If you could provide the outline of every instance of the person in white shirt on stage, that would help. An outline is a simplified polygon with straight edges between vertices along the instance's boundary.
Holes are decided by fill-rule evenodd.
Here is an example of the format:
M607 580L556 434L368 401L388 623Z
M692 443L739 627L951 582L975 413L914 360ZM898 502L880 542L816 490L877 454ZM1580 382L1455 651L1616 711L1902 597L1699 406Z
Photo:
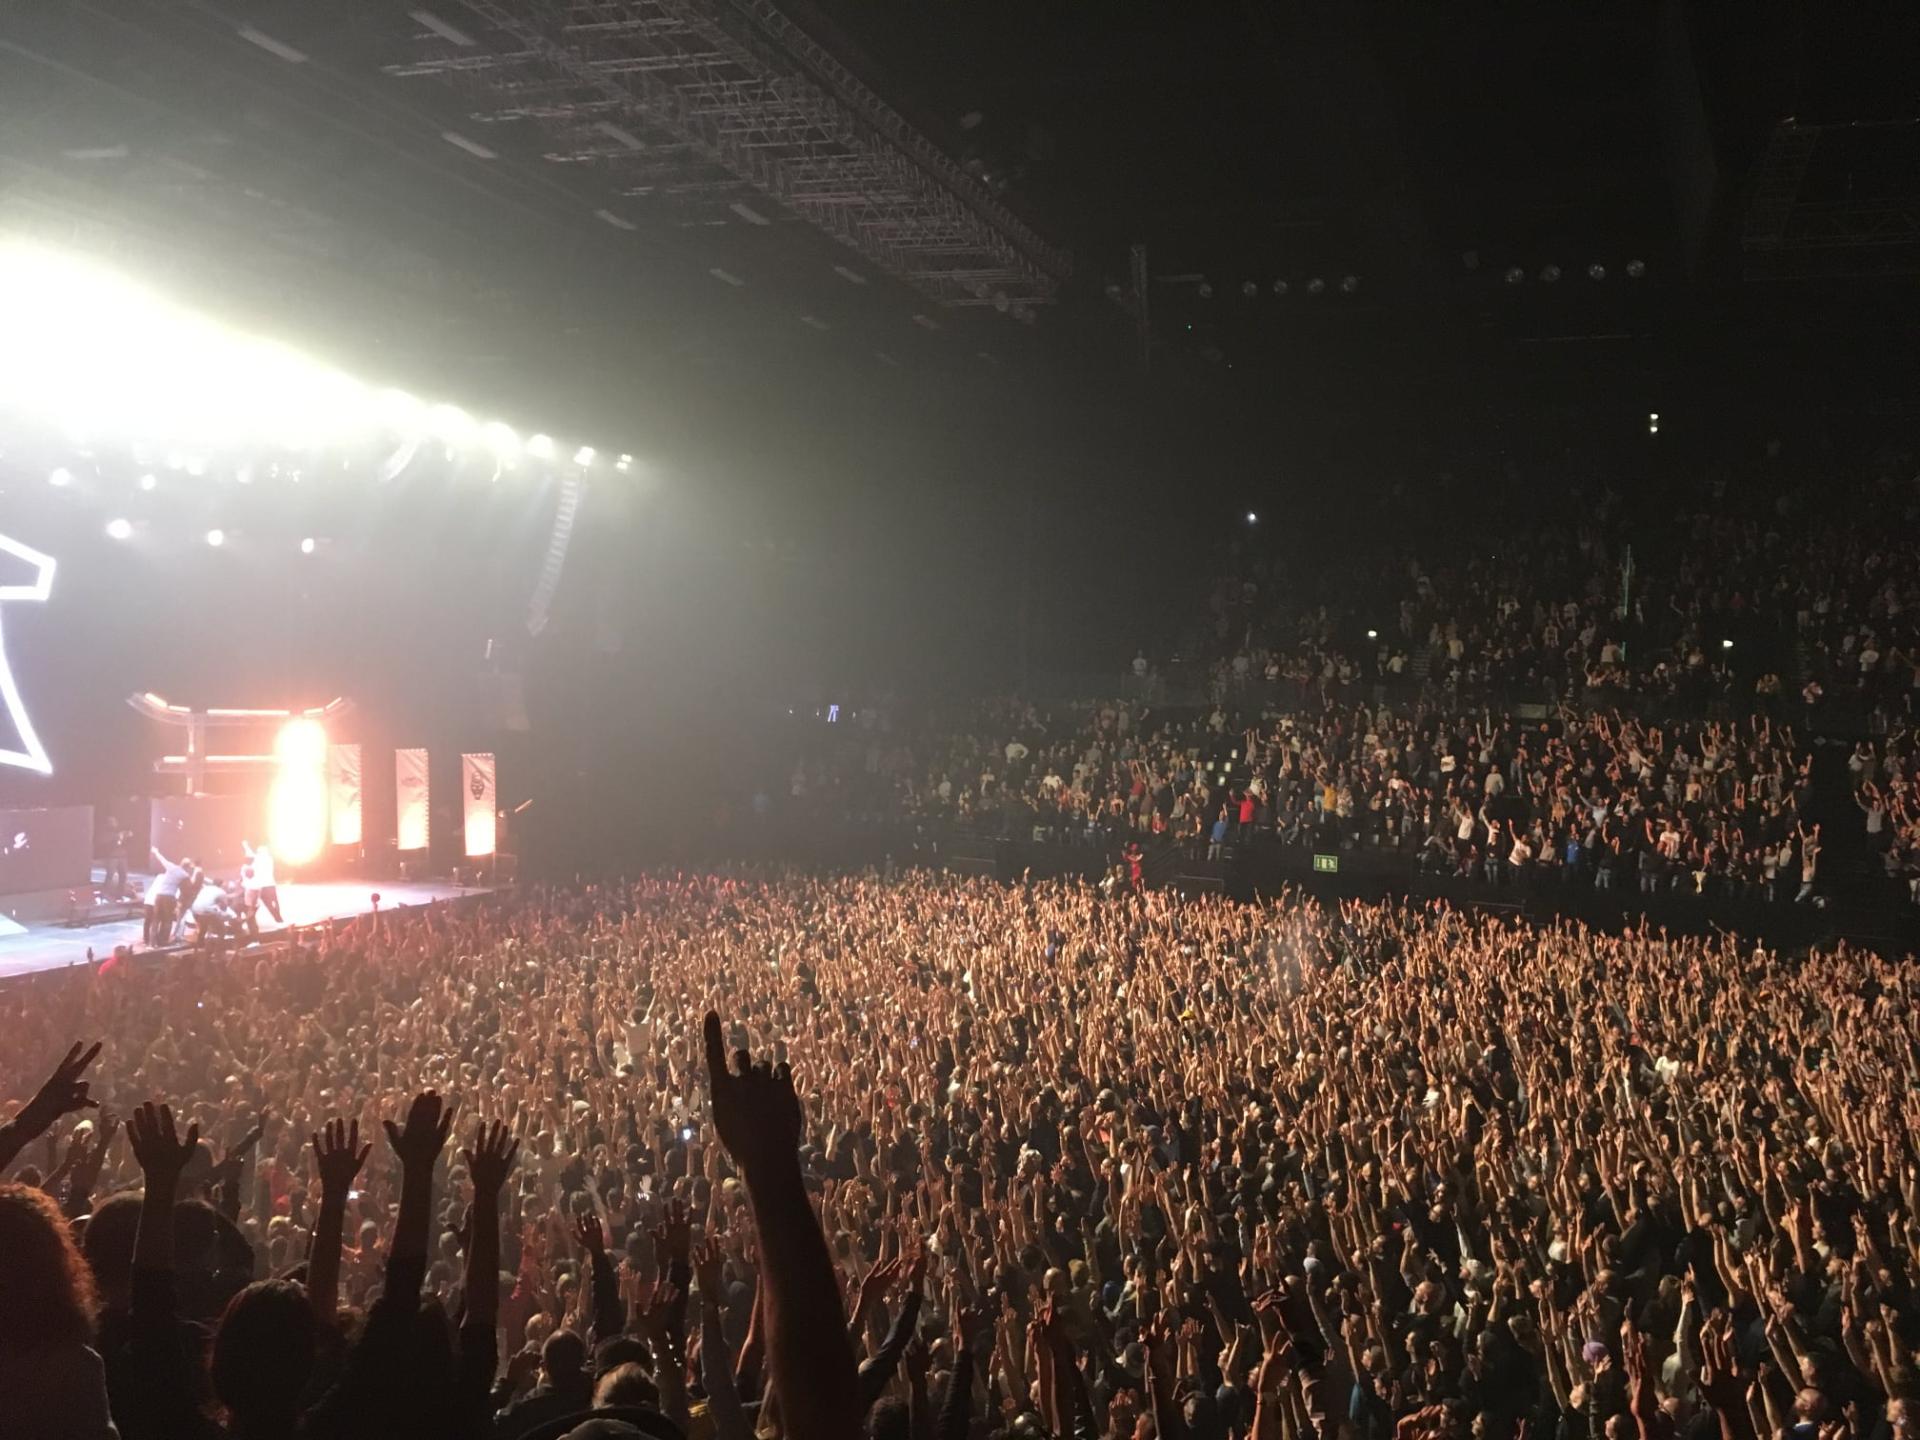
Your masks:
M263 904L277 925L285 925L279 902L273 856L266 844L256 848L243 841L243 847L249 862L243 873L246 889L244 912L250 927L254 927L257 908Z
M160 868L149 884L145 897L146 905L144 943L150 947L172 944L182 888L189 882L192 861L173 862L155 849L151 853Z
M209 881L203 886L190 905L186 918L192 927L195 939L201 943L237 934L240 928L241 917L232 897L221 884Z

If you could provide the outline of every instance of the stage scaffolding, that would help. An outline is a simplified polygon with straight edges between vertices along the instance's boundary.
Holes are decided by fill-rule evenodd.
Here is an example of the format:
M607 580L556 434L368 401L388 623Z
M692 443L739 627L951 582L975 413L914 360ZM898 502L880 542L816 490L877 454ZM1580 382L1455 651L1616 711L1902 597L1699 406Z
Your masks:
M714 218L774 220L753 205L758 196L779 204L942 306L992 307L1028 320L1071 273L1071 258L1021 221L983 184L894 111L814 38L766 0L464 0L463 15L482 22L453 40L436 28L421 29L417 58L385 68L396 77L437 77L474 99L481 123L533 122L552 140L547 159L602 169L617 194L705 209Z

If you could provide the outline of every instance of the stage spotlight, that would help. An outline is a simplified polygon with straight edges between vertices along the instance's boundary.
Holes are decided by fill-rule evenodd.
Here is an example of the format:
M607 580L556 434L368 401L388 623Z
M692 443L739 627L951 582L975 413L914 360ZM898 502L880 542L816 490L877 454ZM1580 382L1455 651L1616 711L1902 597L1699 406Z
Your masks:
M1660 415L1656 412L1650 412L1648 416L1648 434L1659 434Z
M1250 299L1258 298L1259 290L1258 284L1252 280L1247 280L1242 283L1241 292L1245 298Z
M124 518L114 518L106 525L106 532L109 537L115 540L123 541L131 538L133 531L132 523Z
M1540 275L1542 281L1548 283L1555 283L1561 276L1561 268L1555 264L1548 264L1542 268Z
M1378 630L1370 628L1366 632L1366 637L1370 640L1376 640L1378 637Z
M49 484L57 488L64 488L71 484L73 477L71 472L64 467L59 467L50 472L48 479Z
M428 423L436 436L450 445L463 445L469 443L477 433L477 423L464 411L455 405L443 403L434 405L427 414Z
M139 489L145 492L153 492L157 487L157 477L151 473L146 473L141 476L138 482Z
M1340 288L1343 293L1350 294L1354 293L1359 286L1359 277L1349 274L1340 281Z
M268 839L275 856L284 863L297 866L314 860L325 850L328 828L326 767L328 735L321 722L305 717L288 720L281 728L275 740L275 757L278 769L268 796Z
M1210 300L1214 294L1214 289L1210 282L1202 281L1198 287L1198 295L1201 300Z
M621 454L617 459L615 467L619 473L630 473L633 463L633 457L629 454Z
M1325 281L1320 277L1315 276L1309 280L1307 287L1310 294L1317 296L1323 293L1325 289Z
M1255 525L1259 522L1257 512L1249 510L1245 516L1245 520L1248 525Z
M315 553L316 547L316 541L311 537L306 537L301 540L299 549L303 555L311 555Z
M521 450L520 440L511 427L497 421L486 424L482 429L482 435L498 459L504 462L510 462L518 456Z
M276 761L282 765L300 765L323 766L326 759L328 740L326 729L320 721L305 716L286 720L275 737L274 752Z
M1511 266L1505 272L1505 281L1510 285L1519 285L1524 283L1526 276L1524 270L1518 266Z
M219 548L224 545L226 538L223 530L217 528L207 531L205 538L206 542L210 547Z
M1604 281L1608 273L1604 265L1597 262L1589 265L1587 272L1590 279L1596 281Z
M1283 297L1289 292L1289 283L1284 279L1276 279L1272 284L1271 289L1274 296Z
M1731 650L1734 646L1734 641L1730 638L1723 638L1721 642L1721 647L1724 651Z
M553 437L538 432L527 441L526 450L529 455L537 459L551 459L555 451Z
M573 461L575 465L583 467L591 466L595 458L596 453L592 446L582 446L574 454Z
M1626 273L1629 278L1638 279L1643 277L1646 272L1646 267L1643 261L1636 259L1629 262L1626 267Z
M423 402L409 393L398 389L386 389L377 396L377 409L382 418L394 428L409 432L417 426L425 408Z

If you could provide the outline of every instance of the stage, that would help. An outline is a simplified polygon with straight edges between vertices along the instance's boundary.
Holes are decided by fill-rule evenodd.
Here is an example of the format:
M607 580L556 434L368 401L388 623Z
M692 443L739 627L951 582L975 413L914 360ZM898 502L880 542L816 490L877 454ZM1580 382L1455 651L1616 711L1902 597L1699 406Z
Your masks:
M138 918L73 929L57 921L23 925L0 916L0 981L38 972L85 963L90 949L98 959L110 955L118 944L140 944L143 922ZM388 881L280 885L280 905L288 926L309 927L330 919L353 918L371 911L371 896L380 894L382 912L485 894L487 887L458 887L450 883ZM270 938L280 932L263 909L260 913L262 938Z

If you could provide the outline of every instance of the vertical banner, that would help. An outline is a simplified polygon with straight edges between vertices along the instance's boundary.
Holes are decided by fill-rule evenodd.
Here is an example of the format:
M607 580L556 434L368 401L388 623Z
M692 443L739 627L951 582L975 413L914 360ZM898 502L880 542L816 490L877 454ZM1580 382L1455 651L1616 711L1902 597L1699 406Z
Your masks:
M465 855L470 858L492 856L496 848L496 756L491 753L463 754L462 761Z
M355 744L336 744L328 748L328 772L330 796L331 842L335 847L357 847L363 842L363 820L362 803L363 791L361 746Z
M428 754L426 749L401 749L396 751L396 816L397 848L403 852L428 849L430 837Z

